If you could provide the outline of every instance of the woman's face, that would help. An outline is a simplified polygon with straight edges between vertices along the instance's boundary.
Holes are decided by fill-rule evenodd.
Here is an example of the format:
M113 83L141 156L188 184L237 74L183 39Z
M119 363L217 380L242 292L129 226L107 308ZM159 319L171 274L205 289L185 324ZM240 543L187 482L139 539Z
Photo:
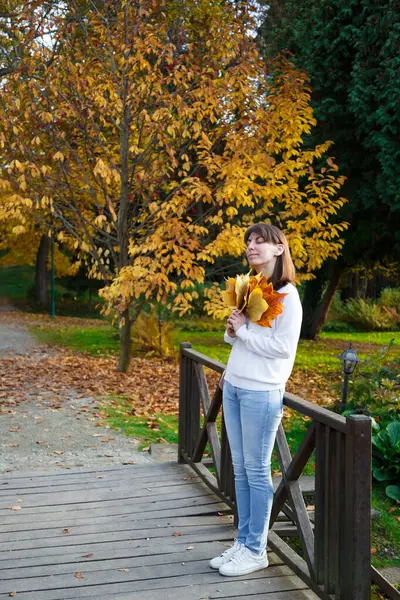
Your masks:
M277 257L282 254L284 248L283 244L273 244L265 241L261 235L255 232L252 232L247 241L247 247L246 254L250 266L258 270L262 270L262 267L268 265L274 267Z

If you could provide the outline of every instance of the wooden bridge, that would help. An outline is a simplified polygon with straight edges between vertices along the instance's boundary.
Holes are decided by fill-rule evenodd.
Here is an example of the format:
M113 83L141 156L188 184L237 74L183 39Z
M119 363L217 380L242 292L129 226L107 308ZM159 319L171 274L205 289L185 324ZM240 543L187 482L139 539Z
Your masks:
M236 598L243 600L366 600L370 598L371 578L378 582L389 598L400 599L400 594L370 568L370 455L371 431L369 419L362 416L346 419L289 394L285 395L285 404L312 419L302 444L292 458L282 428L278 432L277 447L283 477L276 489L269 540L269 568L244 577L224 578L209 568L208 561L231 544L235 533L233 520L235 505L232 466L221 410L221 397L219 387L210 400L204 366L221 373L224 366L192 350L188 344L183 344L181 351L180 412L178 460L158 464L117 466L113 468L6 474L0 478L0 599L50 600L94 598L98 600L177 600L203 600ZM300 479L302 471L314 451L315 455L315 510L307 510ZM203 457L208 442L213 460ZM302 546L287 543L295 534Z
M223 551L231 542L234 535L232 516L227 515L228 509L188 466L170 463L151 465L132 465L99 471L86 469L48 473L13 474L2 478L0 488L1 539L0 552L0 600L7 600L14 591L18 600L44 600L92 598L96 600L118 599L153 600L193 600L237 597L242 599L301 600L316 597L303 591L308 587L274 554L270 553L271 568L244 578L224 578L207 566L209 559ZM19 511L9 510L9 506L19 507Z

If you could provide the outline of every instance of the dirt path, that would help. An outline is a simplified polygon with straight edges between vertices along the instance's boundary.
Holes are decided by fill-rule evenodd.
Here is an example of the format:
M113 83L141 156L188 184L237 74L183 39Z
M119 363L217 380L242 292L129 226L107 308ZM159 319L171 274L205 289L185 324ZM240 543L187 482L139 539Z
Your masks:
M137 451L138 441L132 438L127 438L124 434L99 425L95 398L84 395L73 389L69 389L61 395L56 390L42 389L33 383L29 391L24 386L18 402L9 400L9 385L4 376L6 363L29 360L35 357L38 361L58 351L39 344L26 330L22 325L1 323L0 322L0 472L19 471L26 471L38 469L49 470L64 468L102 466L124 463L154 462L148 454ZM18 379L14 384L18 386Z
M28 353L33 349L39 347L39 343L23 328L21 326L0 324L0 356L20 355L24 355Z

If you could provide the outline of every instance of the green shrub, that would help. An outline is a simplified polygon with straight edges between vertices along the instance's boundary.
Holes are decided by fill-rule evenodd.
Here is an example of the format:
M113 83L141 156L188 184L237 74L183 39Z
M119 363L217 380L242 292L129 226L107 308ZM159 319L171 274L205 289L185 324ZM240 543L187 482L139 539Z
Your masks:
M389 330L395 326L396 321L392 314L381 305L370 300L364 300L361 298L347 300L342 306L340 310L340 315L343 320L350 323L356 327L365 331Z
M376 480L386 484L385 491L387 496L400 503L400 420L395 420L381 425L374 423L375 434L372 437L373 475Z
M381 291L380 297L380 303L387 308L394 308L400 317L400 288L386 288Z
M342 320L338 320L329 320L325 322L322 328L322 331L327 332L351 333L357 330L355 328L351 323Z
M55 284L54 289L55 302L59 302L71 300L77 300L77 293L72 290L70 290L59 284ZM50 293L50 285L49 287L49 295Z
M397 328L400 327L400 288L385 288L382 292L379 301L383 311L387 313L393 321L394 324Z

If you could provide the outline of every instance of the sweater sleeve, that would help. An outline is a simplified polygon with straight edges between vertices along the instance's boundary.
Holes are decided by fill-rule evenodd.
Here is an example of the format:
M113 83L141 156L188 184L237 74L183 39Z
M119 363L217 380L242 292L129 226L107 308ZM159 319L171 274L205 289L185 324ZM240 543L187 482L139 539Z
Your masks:
M230 337L225 329L224 337L224 341L229 344L232 345L234 344L237 339L237 337Z
M283 299L283 312L276 319L276 327L272 336L268 336L250 330L244 325L238 329L236 333L237 337L243 341L248 349L259 355L268 358L289 358L295 353L300 333L302 317L302 308L299 296L297 290L294 290Z

